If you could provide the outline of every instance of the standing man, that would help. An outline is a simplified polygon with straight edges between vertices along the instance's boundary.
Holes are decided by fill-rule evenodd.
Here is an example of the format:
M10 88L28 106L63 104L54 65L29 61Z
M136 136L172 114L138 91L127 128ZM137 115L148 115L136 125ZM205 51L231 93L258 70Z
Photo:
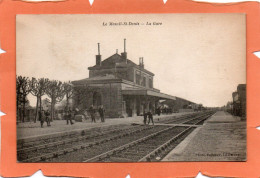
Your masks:
M95 115L95 110L92 104L90 108L89 109L89 110L91 117L92 122L95 122L96 124Z
M51 126L50 123L50 113L48 109L45 111L45 116L47 124L47 126Z
M41 122L41 128L43 128L44 120L44 110L42 109L40 109L38 113L40 124Z
M100 106L98 111L101 119L101 122L105 122L104 116L105 110L103 107L103 105Z
M160 106L158 106L157 111L158 116L160 116L161 112L161 110Z
M144 120L143 119L144 125L146 125L147 118L147 114L145 110L144 110L143 114Z
M153 115L151 109L148 113L148 119L149 117L148 124L149 126L150 120L153 124L154 126Z
M72 121L72 112L70 108L69 109L67 112L67 126L69 123L70 120L70 124L73 125L74 123Z

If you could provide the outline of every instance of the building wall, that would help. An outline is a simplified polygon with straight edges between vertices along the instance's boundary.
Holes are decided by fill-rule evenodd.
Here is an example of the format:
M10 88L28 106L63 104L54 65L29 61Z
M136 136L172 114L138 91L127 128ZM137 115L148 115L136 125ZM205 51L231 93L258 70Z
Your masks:
M81 111L88 110L92 104L97 110L100 105L103 105L104 109L105 109L106 113L105 112L106 117L116 118L118 117L122 117L122 96L121 83L108 83L104 84L91 84L88 88L84 88L77 86L75 86L75 95L73 99L74 101L74 107L78 107ZM97 92L100 97L100 101L99 102L95 102L97 98L93 97L96 95L97 97ZM77 92L77 90L81 90L81 92Z
M133 116L142 115L144 111L148 112L149 111L155 112L156 105L159 101L158 97L138 95L122 95L122 90L133 89L133 88L138 89L145 89L137 85L130 84L124 83L102 83L98 84L88 84L88 87L84 86L74 86L75 94L73 99L74 107L78 108L81 112L88 110L92 104L97 109L102 104L106 112L106 117L114 118L123 117L128 117Z
M107 74L115 74L115 70L113 67L112 69L108 69L96 70L89 70L89 78L91 78L97 76L103 76Z
M145 112L152 111L150 112L155 113L155 109L156 109L159 98L154 97L150 96L132 95L124 95L123 97L123 101L125 104L125 112L123 113L124 117L132 117L140 115L143 115L144 113Z
M111 74L115 75L118 78L127 80L133 82L138 85L142 86L146 88L153 88L153 76L143 71L133 67L114 67L116 68L104 69L90 70L89 73L89 77L91 78L97 76L103 76ZM138 77L139 75L139 80L137 79Z
M135 83L144 87L149 88L153 88L153 76L141 70L134 68L133 67L134 79L134 83ZM145 83L144 81L142 85L142 80L143 82L145 77ZM138 81L138 77L140 78ZM152 83L149 83L150 82Z
M134 82L135 79L134 70L133 68L128 68L127 70L128 80L132 82Z
M106 115L113 118L114 117L122 117L123 105L123 100L122 96L121 83L110 83L108 84L104 84L102 90L102 102L106 111Z
M134 73L133 68L129 68L117 67L118 68L104 69L94 70L90 70L89 73L90 78L97 76L103 76L111 74L116 76L116 77L120 79L123 79L134 82Z

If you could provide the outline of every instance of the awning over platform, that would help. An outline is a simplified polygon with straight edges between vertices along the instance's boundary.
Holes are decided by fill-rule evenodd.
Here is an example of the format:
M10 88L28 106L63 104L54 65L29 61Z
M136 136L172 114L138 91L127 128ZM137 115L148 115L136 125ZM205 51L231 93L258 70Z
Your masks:
M144 96L153 96L157 97L161 99L167 99L176 100L176 97L174 96L168 95L160 92L156 92L151 90L134 90L136 89L131 90L127 89L129 90L122 90L122 94L125 95L137 95L141 96L139 95Z

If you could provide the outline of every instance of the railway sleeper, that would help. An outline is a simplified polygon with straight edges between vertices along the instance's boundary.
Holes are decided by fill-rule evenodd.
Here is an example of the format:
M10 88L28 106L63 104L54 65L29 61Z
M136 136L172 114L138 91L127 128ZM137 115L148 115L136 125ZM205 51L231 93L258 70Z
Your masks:
M55 154L59 155L57 156L64 155L64 151L60 151Z
M75 151L72 149L74 148L70 148L66 149L68 153Z
M106 140L101 140L100 143L104 143L108 141Z
M109 160L109 162L133 162L133 159L126 158L116 157L112 156L114 157L110 157Z
M127 147L120 147L119 149L115 150L113 150L117 152L127 149Z
M130 157L135 156L138 154L139 154L139 153L128 151L130 152L123 152L117 155L128 156L132 156ZM144 151L144 153L145 153L145 152Z
M41 157L40 159L41 161L45 161L46 159L46 157Z
M111 155L107 154L104 155L98 158L98 160L102 160L110 158ZM94 161L94 160L93 159L93 161Z
M147 162L151 162L151 157L147 157L146 160Z
M55 152L53 155L53 158L57 158L58 156L57 152L56 154Z

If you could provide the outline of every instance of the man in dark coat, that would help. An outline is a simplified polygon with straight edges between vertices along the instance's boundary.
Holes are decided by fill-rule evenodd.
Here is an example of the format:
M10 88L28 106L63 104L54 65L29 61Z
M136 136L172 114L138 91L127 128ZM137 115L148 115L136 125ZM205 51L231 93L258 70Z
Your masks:
M89 111L91 118L92 122L95 122L96 124L95 115L95 110L92 104L90 108L89 107Z
M103 105L100 106L98 111L101 119L101 122L105 122L104 115L105 111L103 107Z
M41 108L38 112L39 120L41 124L41 128L43 128L44 120L44 110L42 109Z
M154 126L153 115L151 109L147 114L149 119L148 122L148 126L150 122L150 120L153 124Z
M47 126L51 126L50 123L50 113L48 109L45 111L45 116L47 124Z
M158 106L157 111L158 116L160 116L161 112L160 106L159 108Z
M147 117L147 114L145 110L144 110L143 114L144 120L143 121L146 126Z
M70 108L69 108L66 115L68 116L66 116L67 124L68 126L69 122L70 120L70 124L73 125L74 123L72 121L72 112Z

